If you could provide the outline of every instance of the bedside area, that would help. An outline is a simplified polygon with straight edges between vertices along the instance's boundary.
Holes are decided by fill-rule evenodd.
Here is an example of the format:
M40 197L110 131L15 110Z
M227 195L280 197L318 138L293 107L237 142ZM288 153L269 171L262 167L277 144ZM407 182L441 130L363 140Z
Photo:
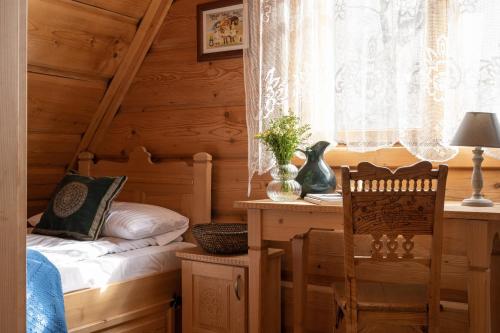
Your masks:
M184 333L195 332L247 332L249 314L248 305L249 258L247 254L237 255L218 255L210 254L197 247L177 252L177 257L182 260L182 327ZM273 323L273 331L277 332L281 330L281 323L279 318L281 297L280 284L281 258L285 251L278 249L268 249L267 263L268 267L267 276L263 278L269 282L263 292L263 297L266 317Z

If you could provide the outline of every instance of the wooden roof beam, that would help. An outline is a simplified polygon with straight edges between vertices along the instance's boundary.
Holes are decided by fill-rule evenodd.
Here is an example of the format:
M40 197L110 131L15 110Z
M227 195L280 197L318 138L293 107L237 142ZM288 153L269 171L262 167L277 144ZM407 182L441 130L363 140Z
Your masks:
M122 62L119 66L84 135L68 167L70 170L75 164L80 152L85 151L95 152L96 148L109 127L142 63L170 8L173 0L152 0L142 20L126 55Z

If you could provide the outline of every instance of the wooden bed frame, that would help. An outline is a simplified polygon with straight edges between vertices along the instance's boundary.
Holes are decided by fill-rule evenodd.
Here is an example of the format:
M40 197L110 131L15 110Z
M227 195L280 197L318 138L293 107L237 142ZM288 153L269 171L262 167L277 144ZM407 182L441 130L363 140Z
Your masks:
M65 294L65 313L69 332L77 333L98 332L128 333L165 332L172 333L175 329L175 310L173 306L177 295L181 294L181 272L177 271L155 274L122 282L114 283L101 288L88 289ZM93 177L127 175L128 180L117 200L146 203L170 208L188 217L191 225L211 222L211 181L212 157L207 153L198 153L193 156L193 162L189 163L179 160L153 163L150 155L144 147L138 147L130 153L128 162L102 161L94 163L94 154L85 151L79 155L79 174ZM189 231L184 238L191 239Z

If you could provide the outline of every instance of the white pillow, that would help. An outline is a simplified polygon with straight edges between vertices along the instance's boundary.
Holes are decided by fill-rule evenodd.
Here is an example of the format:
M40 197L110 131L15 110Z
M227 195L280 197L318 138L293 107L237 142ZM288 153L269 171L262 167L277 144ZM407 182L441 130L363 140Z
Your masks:
M115 237L132 240L147 238L161 235L159 245L166 244L174 240L183 234L189 228L189 219L184 216L166 208L157 206L137 203L123 202L113 202L110 211L103 228L102 236ZM162 235L167 233L170 235Z
M171 243L177 242L181 242L184 240L182 236L181 235L188 229L187 226L185 230L179 230L159 235L153 237L153 238L157 243L158 246L164 246Z
M162 207L143 204L123 202L113 202L101 236L115 237L132 240L153 237L159 246L163 246L175 241L182 241L182 235L189 229L189 222L188 218L168 209ZM38 224L44 212L28 217L28 223L33 227ZM162 233L163 229L168 231Z

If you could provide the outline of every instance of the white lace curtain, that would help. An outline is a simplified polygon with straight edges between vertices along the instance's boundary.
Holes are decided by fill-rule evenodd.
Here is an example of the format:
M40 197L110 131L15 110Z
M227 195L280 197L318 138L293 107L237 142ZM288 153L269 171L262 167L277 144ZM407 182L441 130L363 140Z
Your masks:
M273 163L272 156L254 138L255 134L266 129L272 119L290 112L296 114L303 123L311 124L313 136L311 140L325 140L335 144L341 142L353 151L369 151L401 143L414 155L423 159L441 161L452 158L458 150L448 145L464 113L468 111L500 112L500 1L494 0L247 0L250 20L250 47L244 51L247 122L249 137L249 174L267 172ZM489 151L491 155L500 157L500 153Z

